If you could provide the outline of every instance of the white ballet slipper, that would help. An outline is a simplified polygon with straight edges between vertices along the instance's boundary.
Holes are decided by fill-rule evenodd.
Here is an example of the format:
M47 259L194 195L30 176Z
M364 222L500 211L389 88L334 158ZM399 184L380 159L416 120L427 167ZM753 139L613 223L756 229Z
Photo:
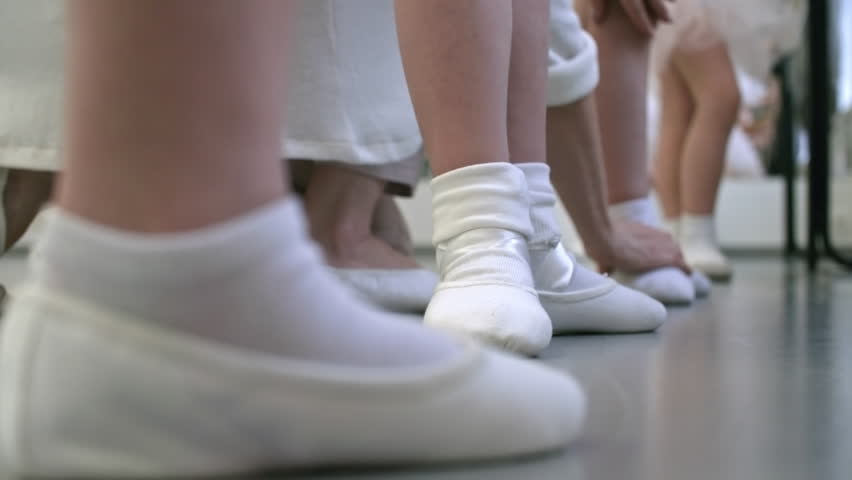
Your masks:
M715 281L729 281L733 274L733 269L724 254L716 247L712 245L699 243L683 244L683 250L684 256L688 264L693 268L703 273L711 279Z
M638 274L632 274L617 272L615 276L618 281L648 295L657 300L667 305L688 305L695 301L696 295L696 286L692 278L679 269L672 267L665 267ZM664 228L653 204L647 196L609 206L609 211L612 218L635 221L656 228ZM673 223L672 228L678 229L683 226L678 223Z
M536 289L542 305L551 318L554 332L559 334L580 333L632 333L656 330L665 320L667 311L659 302L641 293L623 286L585 267L566 251L561 243L561 232L555 215L556 196L550 181L550 169L545 163L523 163L518 165L526 177L530 194L530 215L534 233L529 241L530 261Z
M692 272L691 277L694 286L695 292L697 298L705 298L709 296L712 290L712 283L710 279L705 274L695 268Z
M0 456L8 474L29 478L141 479L224 476L241 477L263 471L332 466L425 463L509 457L559 449L579 434L585 410L585 398L576 381L547 367L465 343L460 353L429 366L374 368L307 362L241 349L164 329L139 318L131 318L80 299L61 295L40 286L31 286L19 292L9 309L0 342Z
M691 278L675 267L667 267L636 275L617 272L613 277L618 281L653 298L666 305L679 306L691 305L696 298L695 284Z
M591 333L636 333L654 331L664 323L668 313L661 303L642 293L624 286L609 278L595 279L595 284L583 287L547 289L539 284L537 289L541 303L552 319L554 334ZM572 267L565 272L566 285L571 285L571 277L578 274L586 277L599 276L578 263L559 244L548 256L546 262L565 270L568 265Z
M332 268L333 273L346 285L356 292L363 298L374 305L386 311L404 313L421 313L425 311L431 299L439 280L437 274L429 270L423 269L346 269Z
M720 281L728 281L732 277L733 269L725 256L720 249L713 215L693 215L685 214L681 219L680 239L685 259L690 266L702 272L713 280Z
M523 172L510 163L493 163L464 167L436 177L432 182L434 230L433 238L441 280L425 314L425 323L430 326L470 335L495 345L527 355L536 355L546 348L552 336L552 323L539 301L530 269L527 240L532 232L530 221L528 193Z

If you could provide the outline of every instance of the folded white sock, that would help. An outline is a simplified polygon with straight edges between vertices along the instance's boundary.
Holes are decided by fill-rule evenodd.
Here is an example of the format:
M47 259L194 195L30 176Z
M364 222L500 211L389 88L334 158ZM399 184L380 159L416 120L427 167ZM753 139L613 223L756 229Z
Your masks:
M676 217L674 218L668 218L668 217L663 220L663 226L666 231L671 234L674 238L678 239L680 236L680 219Z
M703 243L711 245L718 248L718 244L714 218L710 215L699 215L683 214L679 222L681 228L679 237L682 242L687 243Z
M295 200L283 200L227 222L196 231L162 235L147 235L107 228L59 211L47 226L33 264L35 281L52 289L166 327L235 346L307 360L360 366L421 364L454 353L456 346L440 335L402 317L374 311L341 286L322 263L319 251L307 237L301 207Z
M528 192L523 172L510 163L491 163L464 167L436 177L432 182L434 231L433 238L441 280L424 317L427 325L468 334L505 348L531 355L541 352L549 343L552 333L550 319L539 303L530 269L527 240L533 231L530 221Z
M686 214L681 217L680 226L680 239L687 262L696 269L715 279L728 279L732 273L732 269L727 259L719 247L714 218L710 215L694 215Z
M691 276L695 290L696 298L703 298L709 296L712 289L712 282L704 273L697 269L693 269ZM673 218L665 218L664 223L665 229L676 239L680 239L681 227L681 221L679 217Z
M620 279L630 286L664 303L671 304L687 304L693 302L696 296L695 287L692 280L682 271L673 267L666 267L635 275L618 274ZM627 219L655 227L662 227L653 204L648 196L637 199L613 205L609 208L610 213L614 218Z
M657 301L642 293L620 285L611 279L589 270L566 252L561 243L561 233L555 216L556 196L550 181L550 169L546 163L523 163L517 165L525 174L530 194L530 213L533 230L529 243L532 272L541 303L550 316L553 323L554 333L610 333L652 331L659 327L666 318L665 308Z

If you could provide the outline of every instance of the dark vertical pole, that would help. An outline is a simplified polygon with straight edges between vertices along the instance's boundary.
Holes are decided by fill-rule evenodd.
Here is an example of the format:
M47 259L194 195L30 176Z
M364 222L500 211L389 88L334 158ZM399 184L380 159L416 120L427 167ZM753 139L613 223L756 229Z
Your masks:
M808 264L810 270L814 271L818 265L820 251L828 226L827 214L829 205L829 170L830 166L829 155L831 110L830 103L830 88L829 39L830 31L828 13L828 0L811 1L808 28L810 73L809 90L810 100L809 123L810 176L809 205Z
M796 210L797 212L795 187L796 177L796 139L794 115L794 105L789 80L789 59L783 59L774 67L774 74L779 83L781 102L781 110L777 125L777 130L772 162L773 173L781 173L785 180L785 242L784 251L786 256L798 255L796 219Z

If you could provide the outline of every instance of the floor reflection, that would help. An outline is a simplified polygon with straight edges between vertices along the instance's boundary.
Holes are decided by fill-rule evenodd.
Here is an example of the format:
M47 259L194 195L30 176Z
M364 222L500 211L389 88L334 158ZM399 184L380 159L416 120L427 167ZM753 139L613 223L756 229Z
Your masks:
M691 308L672 311L671 320L656 334L645 335L568 337L556 339L541 361L576 374L589 394L590 413L584 438L570 450L558 455L499 464L457 466L428 470L333 473L271 477L266 478L343 479L558 480L848 480L852 471L852 275L831 271L809 279L800 263L787 264L777 259L739 260L734 283L716 288L711 298Z

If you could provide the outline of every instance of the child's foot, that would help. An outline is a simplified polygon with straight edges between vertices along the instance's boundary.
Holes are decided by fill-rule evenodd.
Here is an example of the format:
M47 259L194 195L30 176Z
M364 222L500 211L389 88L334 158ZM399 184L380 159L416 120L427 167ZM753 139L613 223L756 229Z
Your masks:
M12 475L43 478L139 478L241 476L265 470L355 464L427 463L513 456L561 448L579 433L585 408L583 393L572 379L546 367L449 338L402 317L376 312L348 295L323 267L316 249L308 242L296 203L284 201L224 224L193 232L171 235L148 235L112 230L60 212L47 227L34 263L33 282L10 304L0 338L0 456Z

